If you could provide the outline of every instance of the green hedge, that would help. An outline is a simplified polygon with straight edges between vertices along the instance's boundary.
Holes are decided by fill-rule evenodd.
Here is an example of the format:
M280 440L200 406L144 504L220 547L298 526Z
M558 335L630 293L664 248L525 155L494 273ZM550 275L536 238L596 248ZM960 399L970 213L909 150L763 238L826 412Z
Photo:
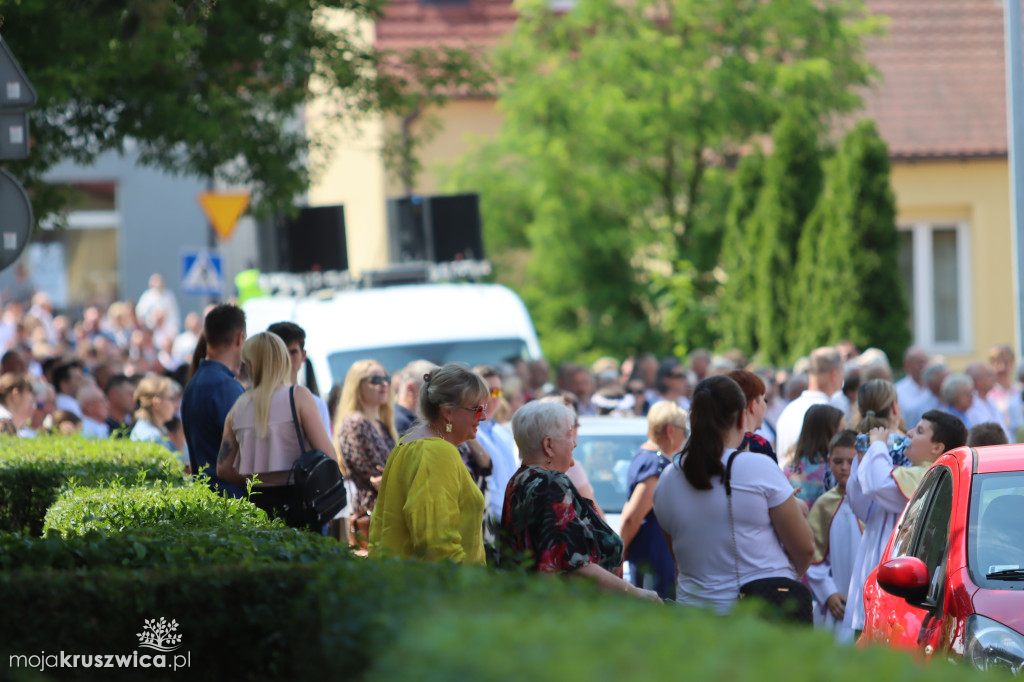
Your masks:
M184 482L183 468L175 455L160 445L122 440L89 440L76 437L54 436L31 439L4 439L0 453L0 531L26 531L36 535L41 533L46 512L64 486L70 481L86 486L97 485L119 479L136 481L143 471L147 481Z
M31 569L35 571L120 568L142 570L175 566L232 565L239 566L268 564L278 562L297 564L311 563L329 558L339 559L350 554L350 550L333 539L285 528L272 527L247 529L244 533L230 528L179 531L169 528L133 529L111 535L96 530L64 539L55 534L42 538L19 534L0 534L0 572Z
M500 681L541 680L673 680L749 682L862 682L869 680L900 680L904 682L963 682L991 677L937 658L926 667L919 665L909 653L878 649L865 650L836 645L829 633L767 622L754 616L749 608L729 617L718 617L706 611L672 605L657 606L606 594L571 594L548 585L520 595L499 587L485 600L463 590L449 590L433 609L417 609L364 677L375 682L474 680Z
M600 594L584 581L540 578L444 565L410 565L345 557L296 566L291 564L193 567L186 569L79 571L18 571L0 574L0 599L17 618L0 619L0 659L43 652L131 654L145 619L175 619L183 638L180 653L191 654L188 679L272 680L276 679L417 680L582 680L662 679L799 682L898 679L910 682L969 682L981 675L937 660L924 669L905 653L837 647L825 633L766 623L745 612L724 619L703 611L647 604L619 595ZM138 679L140 670L103 669L102 674L62 670L54 678ZM182 679L164 671L145 671L146 679Z
M213 492L204 484L194 483L183 486L173 486L165 482L157 482L148 487L126 486L120 481L99 488L75 487L66 489L46 512L43 533L57 533L64 537L80 535L96 529L109 533L125 529L167 526L179 530L190 530L228 528L285 527L282 521L269 519L266 513L247 500L224 497Z

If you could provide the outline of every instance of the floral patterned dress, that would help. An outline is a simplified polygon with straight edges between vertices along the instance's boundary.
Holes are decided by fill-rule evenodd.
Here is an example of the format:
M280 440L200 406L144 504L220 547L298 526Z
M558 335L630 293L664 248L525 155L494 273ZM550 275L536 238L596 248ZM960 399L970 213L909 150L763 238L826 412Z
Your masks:
M356 498L352 501L354 518L372 511L377 498L378 491L370 482L370 478L382 475L389 455L396 445L386 427L377 428L361 413L355 412L345 416L338 439L338 447L346 467L347 474L357 488Z
M509 481L504 504L500 536L501 548L499 561L502 566L513 564L529 570L548 573L566 573L594 562L609 571L615 571L622 565L623 541L598 515L591 501L581 496L566 474L524 464Z

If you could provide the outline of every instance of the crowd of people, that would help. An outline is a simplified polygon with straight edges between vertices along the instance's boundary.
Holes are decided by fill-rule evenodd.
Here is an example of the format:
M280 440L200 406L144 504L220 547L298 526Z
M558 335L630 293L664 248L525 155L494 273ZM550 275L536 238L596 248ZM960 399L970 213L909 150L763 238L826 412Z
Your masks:
M137 301L85 308L79 320L56 314L45 293L5 302L0 328L0 434L28 438L43 432L158 442L179 455L186 468L223 495L243 496L293 526L321 533L300 516L289 472L300 452L313 447L337 459L351 489L342 534L361 553L485 564L583 576L607 590L729 611L742 595L798 597L789 617L814 621L848 641L864 625L862 583L877 562L898 517L931 461L953 447L1014 442L1024 437L1024 411L1013 351L1005 344L992 348L988 359L952 373L943 359L911 347L898 373L877 348L860 352L849 343L815 349L789 369L752 366L739 352L715 354L699 348L684 359L646 354L549 367L545 360L510 359L490 366L435 365L426 359L388 368L370 357L355 363L323 400L305 358L305 331L285 321L264 330L249 330L242 309L227 303L181 319L177 304L158 274ZM649 435L628 466L628 496L619 530L610 528L585 471L574 458L579 415L646 416Z

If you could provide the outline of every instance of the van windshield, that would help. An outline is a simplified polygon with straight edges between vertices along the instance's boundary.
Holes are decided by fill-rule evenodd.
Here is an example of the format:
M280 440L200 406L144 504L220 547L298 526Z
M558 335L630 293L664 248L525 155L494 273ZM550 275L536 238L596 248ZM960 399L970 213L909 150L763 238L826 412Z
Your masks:
M511 358L521 358L529 360L530 356L526 343L521 339L488 339L416 344L410 345L362 349L335 353L327 356L332 376L332 384L343 381L351 365L359 360L371 358L381 363L389 373L396 373L412 361L423 359L428 360L438 365L454 362L465 363L471 367L483 364L493 365Z

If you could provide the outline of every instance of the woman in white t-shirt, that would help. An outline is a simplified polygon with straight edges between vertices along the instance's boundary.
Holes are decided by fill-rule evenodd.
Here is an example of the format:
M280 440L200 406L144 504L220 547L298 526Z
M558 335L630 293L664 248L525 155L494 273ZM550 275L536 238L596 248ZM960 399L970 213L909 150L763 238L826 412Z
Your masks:
M691 399L691 435L681 454L662 474L654 492L654 510L677 563L677 602L711 607L718 613L727 613L738 597L739 586L753 580L775 577L798 578L808 567L814 552L812 532L793 493L793 488L773 459L760 453L744 452L736 456L732 468L733 520L730 524L729 506L723 483L727 459L745 439L743 413L747 403L741 387L727 376L713 376L697 384Z

